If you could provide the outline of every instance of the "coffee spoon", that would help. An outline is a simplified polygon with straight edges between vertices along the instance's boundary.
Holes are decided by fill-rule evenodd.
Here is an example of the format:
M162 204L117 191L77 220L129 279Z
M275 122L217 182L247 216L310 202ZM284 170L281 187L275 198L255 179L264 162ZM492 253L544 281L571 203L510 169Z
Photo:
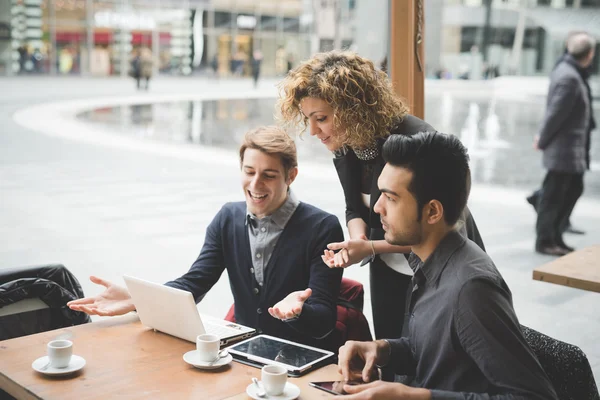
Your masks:
M259 384L258 379L254 377L253 376L252 381L257 388L256 395L261 398L266 396L266 394Z
M229 354L227 350L228 349L221 349L218 354L216 359L210 362L209 361L209 365L212 365L217 362L221 359L225 357Z

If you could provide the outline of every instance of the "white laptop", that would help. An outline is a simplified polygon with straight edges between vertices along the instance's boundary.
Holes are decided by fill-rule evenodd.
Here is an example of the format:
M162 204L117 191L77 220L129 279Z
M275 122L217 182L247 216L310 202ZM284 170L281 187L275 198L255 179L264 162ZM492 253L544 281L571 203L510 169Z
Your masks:
M206 333L214 334L220 337L222 345L248 338L255 334L255 329L227 321L209 317L201 318L192 294L186 291L124 275L125 283L133 301L142 324L154 329L195 343L198 335Z

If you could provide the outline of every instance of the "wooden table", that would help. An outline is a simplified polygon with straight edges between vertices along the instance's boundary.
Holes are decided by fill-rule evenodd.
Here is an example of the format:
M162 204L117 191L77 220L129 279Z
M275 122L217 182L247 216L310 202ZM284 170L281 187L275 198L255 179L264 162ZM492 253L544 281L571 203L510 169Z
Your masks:
M600 244L575 251L534 269L533 272L533 279L590 291L600 292Z
M233 362L221 369L209 371L197 369L183 361L183 353L195 349L195 344L143 327L134 313L126 316L105 319L98 322L4 341L0 341L0 388L19 399L103 399L112 398L135 399L229 399L250 399L244 392L254 376L260 380L260 369ZM73 353L86 359L86 366L76 374L63 378L50 378L34 371L31 366L34 360L46 354L46 344L64 331L73 333ZM309 381L340 380L336 365L329 365L299 378L290 378L290 381L301 388L301 399L319 399L333 397L324 392L308 386Z

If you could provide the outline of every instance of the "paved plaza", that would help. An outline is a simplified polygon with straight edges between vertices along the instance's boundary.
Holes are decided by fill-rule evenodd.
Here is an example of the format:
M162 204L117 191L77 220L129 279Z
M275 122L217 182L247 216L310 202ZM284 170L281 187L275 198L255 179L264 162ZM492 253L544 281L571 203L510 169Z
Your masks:
M150 92L136 92L133 81L120 79L26 77L0 80L0 268L61 262L78 277L87 296L100 292L87 278L91 273L121 283L123 273L162 283L185 273L200 251L207 225L224 202L243 200L235 142L251 125L270 122L271 105L276 95L275 80L263 80L255 90L250 80L211 80L203 78L160 78L151 82ZM426 91L428 102L426 119L441 130L456 134L469 146L473 162L474 183L469 204L488 250L512 291L515 308L521 323L561 340L580 346L585 352L600 383L600 294L531 280L533 268L553 259L533 252L535 214L524 198L541 180L540 155L531 149L531 142L543 108L546 81L538 79L492 82L427 82ZM300 199L330 211L344 221L343 194L327 152L306 134L299 141L299 177L292 187ZM595 134L592 171L586 175L586 191L575 209L572 223L588 233L581 236L566 235L566 242L578 248L600 242L600 138ZM204 313L223 317L233 301L225 274L198 307ZM355 266L346 269L344 275L368 284L368 269ZM182 106L164 106L159 113L154 108L147 120L143 104L187 102ZM364 311L370 320L369 305Z

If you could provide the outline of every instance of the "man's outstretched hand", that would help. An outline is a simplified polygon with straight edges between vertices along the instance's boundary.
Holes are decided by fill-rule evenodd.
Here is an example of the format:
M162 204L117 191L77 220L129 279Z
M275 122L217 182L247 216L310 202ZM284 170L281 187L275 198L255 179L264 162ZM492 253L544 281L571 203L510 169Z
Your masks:
M117 285L113 283L94 276L90 276L90 280L94 283L106 287L105 291L98 295L93 297L88 297L68 302L67 306L73 310L84 312L90 315L111 316L122 315L135 310L135 308L130 295L126 288Z
M297 291L291 293L268 310L272 317L284 320L299 316L302 310L304 303L312 294L312 289L308 288L302 291Z

